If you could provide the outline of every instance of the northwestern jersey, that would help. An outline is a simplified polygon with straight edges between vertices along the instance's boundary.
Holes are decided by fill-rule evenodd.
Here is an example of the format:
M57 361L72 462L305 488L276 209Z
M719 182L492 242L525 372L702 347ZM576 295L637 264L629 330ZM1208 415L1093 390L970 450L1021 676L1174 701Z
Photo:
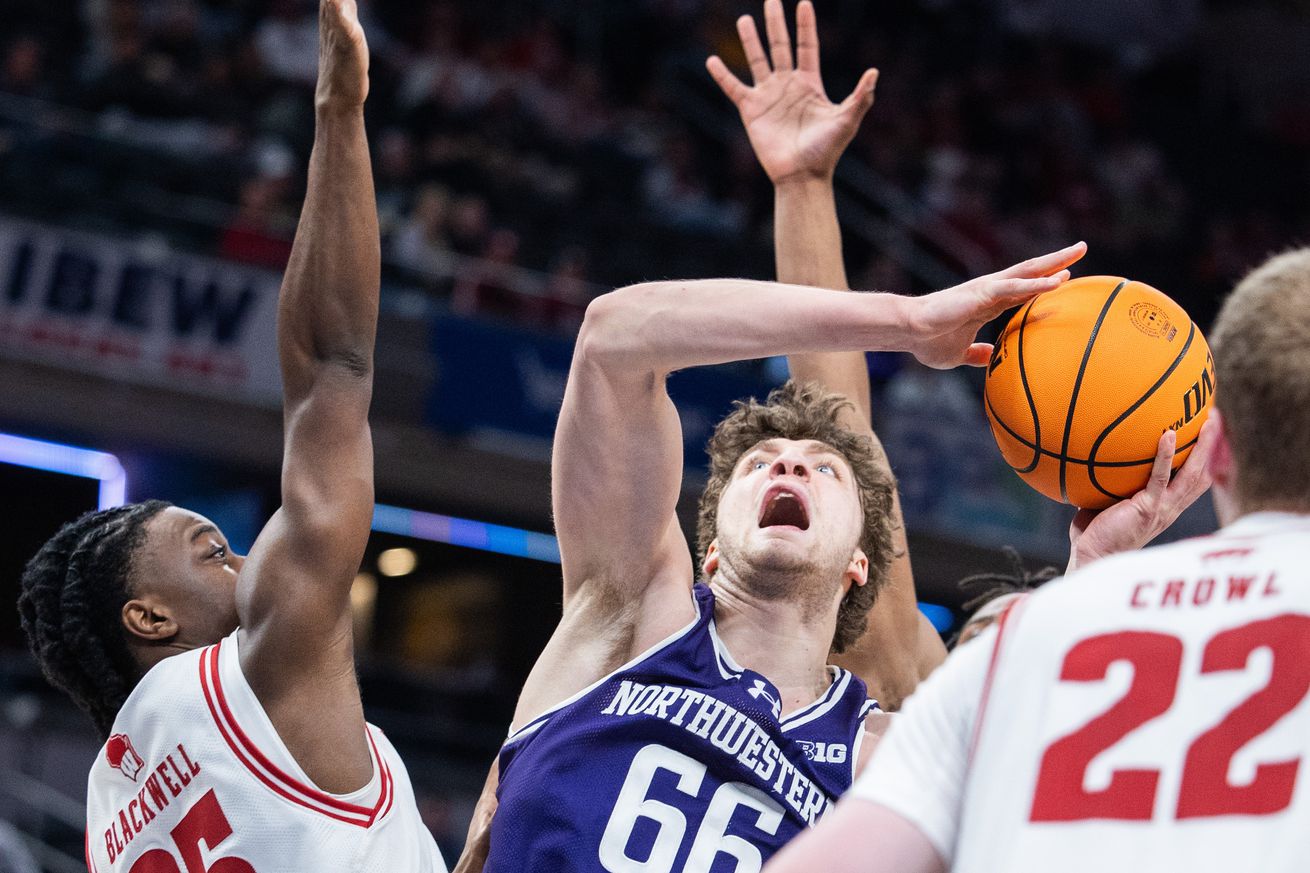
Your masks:
M111 735L90 770L87 809L87 863L91 873L199 873L291 873L345 871L388 873L444 873L446 868L431 835L420 818L405 766L381 730L367 726L374 776L365 787L346 795L329 794L316 788L287 751L240 670L236 632L218 644L166 658L146 673L116 716Z
M831 667L833 682L820 699L780 720L780 695L768 678L738 666L716 636L713 593L707 586L694 587L695 620L631 662L528 723L508 738L500 753L499 805L493 821L486 873L517 871L644 871L729 871L752 873L788 841L816 821L851 784L866 715L875 707L862 681L841 668Z
M915 824L953 870L963 873L1102 873L1125 870L1225 873L1242 870L1290 873L1307 869L1310 842L1310 517L1269 513L1247 516L1215 535L1106 559L1017 603L993 629L966 644L917 690L874 754L851 794L876 801Z

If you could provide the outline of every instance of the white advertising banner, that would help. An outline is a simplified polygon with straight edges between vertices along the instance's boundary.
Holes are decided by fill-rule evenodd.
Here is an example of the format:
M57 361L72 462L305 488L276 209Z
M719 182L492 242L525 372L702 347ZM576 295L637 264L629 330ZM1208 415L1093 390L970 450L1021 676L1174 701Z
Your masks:
M165 246L55 228L0 216L0 357L20 359L141 383L269 405L280 403L280 379L276 350L276 311L280 277L273 273L168 250Z

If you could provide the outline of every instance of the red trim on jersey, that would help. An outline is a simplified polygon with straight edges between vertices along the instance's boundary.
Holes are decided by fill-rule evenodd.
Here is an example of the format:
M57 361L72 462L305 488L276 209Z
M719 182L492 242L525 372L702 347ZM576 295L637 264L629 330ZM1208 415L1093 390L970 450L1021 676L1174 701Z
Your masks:
M200 662L200 679L207 705L222 736L239 761L257 778L277 794L292 802L339 821L367 828L389 811L393 794L392 777L389 767L377 749L371 734L366 732L374 759L381 774L381 783L376 803L371 807L349 803L306 784L285 773L266 757L241 728L228 704L223 690L219 668L220 643L206 649L202 654Z
M1017 620L1017 614L1025 605L1029 595L1024 595L1004 609L996 621L997 633L982 690L978 711L970 744L968 759L971 765L979 741L991 690L1006 632L1013 620Z
M88 873L97 873L96 869L90 848L89 829L84 833L84 843L85 857L88 868Z

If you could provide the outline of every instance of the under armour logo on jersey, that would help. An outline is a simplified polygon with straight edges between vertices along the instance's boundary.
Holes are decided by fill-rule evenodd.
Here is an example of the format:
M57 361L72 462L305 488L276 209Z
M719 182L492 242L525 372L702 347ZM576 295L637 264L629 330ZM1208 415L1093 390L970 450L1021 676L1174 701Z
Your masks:
M133 746L129 737L125 734L113 734L109 739L106 745L105 752L109 765L117 769L134 782L144 766L144 762Z
M762 698L766 700L770 703L775 720L779 717L781 708L780 701L772 696L769 692L768 687L764 680L756 679L752 688L748 689L748 693L753 697L758 699Z

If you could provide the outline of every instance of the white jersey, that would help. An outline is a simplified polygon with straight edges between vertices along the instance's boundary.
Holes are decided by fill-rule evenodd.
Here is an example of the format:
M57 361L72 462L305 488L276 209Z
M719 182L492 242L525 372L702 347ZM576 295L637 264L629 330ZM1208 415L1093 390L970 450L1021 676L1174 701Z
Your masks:
M890 808L917 826L952 869L964 873L1143 870L1206 873L1304 871L1310 861L1310 589L1310 516L1265 513L1246 517L1216 535L1106 559L1017 603L998 626L964 646L910 699L851 793Z
M347 795L333 795L317 789L289 754L240 670L236 632L217 645L169 657L147 672L115 718L112 734L92 766L88 780L87 863L91 873L326 873L333 871L375 871L379 873L444 873L446 868L434 840L420 818L410 781L400 757L379 729L367 726L374 776L367 786Z

